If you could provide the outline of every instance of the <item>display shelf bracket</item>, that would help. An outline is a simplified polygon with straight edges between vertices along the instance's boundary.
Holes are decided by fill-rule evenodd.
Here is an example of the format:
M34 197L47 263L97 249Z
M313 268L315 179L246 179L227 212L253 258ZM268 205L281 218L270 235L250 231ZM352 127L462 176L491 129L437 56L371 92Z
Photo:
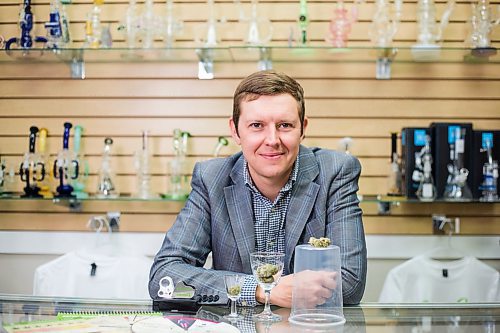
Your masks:
M207 48L197 49L197 54L199 59L198 66L198 79L214 79L214 58L213 49Z
M267 47L263 47L259 48L259 56L258 69L261 70L269 70L273 68L272 63L272 59L271 54L272 49Z

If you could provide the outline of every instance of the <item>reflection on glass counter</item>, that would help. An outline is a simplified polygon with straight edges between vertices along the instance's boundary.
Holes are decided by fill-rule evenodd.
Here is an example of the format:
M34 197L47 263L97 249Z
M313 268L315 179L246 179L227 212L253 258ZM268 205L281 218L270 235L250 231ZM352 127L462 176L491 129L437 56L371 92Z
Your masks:
M238 308L238 312L243 318L235 323L224 318L230 311L228 306L202 306L195 312L188 313L174 312L157 312L153 310L151 301L127 300L122 301L68 298L52 298L6 295L0 295L0 321L3 328L2 332L25 332L57 327L58 332L70 331L74 333L77 327L79 332L109 331L118 332L186 332L193 331L196 325L202 324L206 327L217 328L216 332L241 332L245 333L264 332L393 332L473 332L494 333L500 324L500 304L393 304L381 305L370 303L343 308L347 323L341 326L322 331L314 327L296 326L288 323L289 309L275 307L273 311L281 315L284 320L274 323L264 323L251 320L254 313L262 311L261 307L251 308Z

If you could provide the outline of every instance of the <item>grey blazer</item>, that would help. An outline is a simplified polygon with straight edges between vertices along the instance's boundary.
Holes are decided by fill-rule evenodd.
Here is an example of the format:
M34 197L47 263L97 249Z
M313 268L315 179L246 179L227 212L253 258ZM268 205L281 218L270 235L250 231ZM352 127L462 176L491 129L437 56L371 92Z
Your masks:
M172 228L167 232L161 248L155 257L150 274L149 290L152 298L158 298L159 280L168 274L176 283L182 281L197 288L195 297L203 303L226 303L228 299L225 292L223 277L229 271L251 275L250 254L255 248L254 226L251 195L243 180L244 159L241 152L229 157L200 162L195 165L192 180L192 190L184 207L180 212ZM339 152L301 146L299 153L300 162L297 180L294 185L285 223L285 244L286 250L284 274L293 273L294 246L307 243L310 237L329 237L333 244L340 247L341 259L343 300L345 304L358 304L364 293L366 274L366 248L361 211L357 197L358 181L361 170L359 162L355 157ZM213 259L213 269L206 269L202 267L211 251Z

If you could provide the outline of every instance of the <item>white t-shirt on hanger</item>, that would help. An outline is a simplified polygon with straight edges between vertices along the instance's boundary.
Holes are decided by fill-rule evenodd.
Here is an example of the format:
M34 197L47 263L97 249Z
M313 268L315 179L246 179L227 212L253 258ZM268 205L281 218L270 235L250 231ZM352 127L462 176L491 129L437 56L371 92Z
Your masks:
M109 255L89 250L78 250L64 255L38 267L35 271L33 294L39 296L77 297L94 298L149 299L148 285L149 279L149 272L153 261L146 256L130 255Z
M386 303L401 303L444 302L451 303L462 302L466 303L483 302L500 302L500 273L491 267L470 256L451 261L443 261L435 260L424 255L419 255L393 268L387 276L379 298L379 302Z

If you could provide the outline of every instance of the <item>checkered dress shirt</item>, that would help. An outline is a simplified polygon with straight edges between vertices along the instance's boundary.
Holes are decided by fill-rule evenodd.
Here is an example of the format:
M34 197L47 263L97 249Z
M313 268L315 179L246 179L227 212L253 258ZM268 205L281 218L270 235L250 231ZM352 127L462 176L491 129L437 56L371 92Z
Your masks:
M297 157L291 174L288 181L279 192L277 197L273 202L266 197L262 195L253 183L248 170L248 164L245 160L244 167L244 180L246 185L251 193L252 199L254 218L255 241L256 241L255 247L256 251L263 252L279 252L284 253L285 247L285 219L291 196L292 188L297 178L299 163L299 158ZM257 287L257 281L251 276L246 278L242 289L242 293L239 301L241 306L256 306L255 292Z

